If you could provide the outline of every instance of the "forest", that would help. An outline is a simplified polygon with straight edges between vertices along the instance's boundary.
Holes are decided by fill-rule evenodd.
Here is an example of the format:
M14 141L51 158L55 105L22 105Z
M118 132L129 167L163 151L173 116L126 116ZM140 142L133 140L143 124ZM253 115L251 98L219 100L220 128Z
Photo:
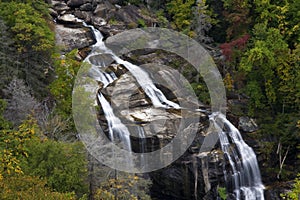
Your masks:
M109 173L107 168L103 167L89 154L80 140L72 117L72 92L76 75L82 63L78 56L81 49L74 49L63 54L56 42L55 33L55 22L50 11L52 1L34 0L0 0L0 127L0 199L9 200L22 199L27 200L50 199L77 199L81 200L94 199L151 199L153 183L145 176L138 174L129 174L120 172L117 176ZM259 129L244 137L253 139L263 181L268 189L277 187L278 198L298 200L300 196L300 2L296 0L150 0L106 0L121 7L132 5L139 9L142 13L154 19L158 27L171 29L182 33L192 38L211 52L225 85L228 103L227 115L234 120L241 116L247 116L256 121ZM200 101L209 105L210 99L203 81L192 78L192 87ZM136 23L136 27L152 26L144 19L139 19ZM219 199L226 199L226 192L222 186L218 191ZM108 21L112 26L118 23L118 19L111 17ZM128 23L126 29L135 28L135 24ZM110 174L101 180L101 174ZM241 103L232 104L237 98ZM196 76L192 73L187 72L188 76ZM175 68L178 63L173 62Z

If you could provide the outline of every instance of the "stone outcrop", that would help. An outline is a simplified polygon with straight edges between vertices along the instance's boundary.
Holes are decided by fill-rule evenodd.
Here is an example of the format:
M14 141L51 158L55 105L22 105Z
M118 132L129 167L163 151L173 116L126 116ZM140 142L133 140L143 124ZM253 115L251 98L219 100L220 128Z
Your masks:
M83 21L94 26L100 30L106 38L130 28L135 28L143 25L153 25L156 21L150 15L142 14L141 10L135 6L131 5L121 7L119 5L120 1L113 0L109 1L99 0L95 1L89 0L70 0L66 1L58 0L46 0L50 5L50 14L58 24L55 25L57 37L57 45L62 46L64 51L69 51L74 48L84 48L91 45L91 41L94 41L92 34L87 30L83 29L82 21ZM66 28L62 27L61 25L68 27Z
M153 183L151 190L151 196L158 199L172 199L177 200L188 199L217 199L217 186L224 181L223 176L222 162L223 156L221 151L210 149L207 151L199 153L202 144L206 135L206 130L208 126L208 120L206 115L196 112L201 122L192 123L183 130L183 135L187 135L193 130L197 131L196 138L185 154L178 159L172 164L165 168L148 174ZM186 112L161 109L153 107L150 100L141 89L132 75L120 65L114 65L107 68L106 71L113 71L118 75L118 80L101 91L110 101L115 113L132 132L132 147L135 152L140 151L140 140L134 131L137 126L142 126L145 131L146 140L146 153L160 149L171 142L176 135L182 117L190 117L196 113L187 111ZM153 66L156 76L161 76L168 81L168 77L176 76L175 70L169 69L158 70ZM178 100L175 94L178 94L180 89L174 81L174 87L172 92L165 92L167 99L177 102ZM99 118L103 130L107 130L105 116ZM145 67L151 68L147 64ZM151 76L155 76L149 72Z
M137 125L142 126L146 133L147 151L154 151L166 145L175 137L178 128L176 125L184 117L196 115L200 118L200 122L190 124L184 131L185 134L196 128L197 132L196 138L185 154L169 166L163 169L147 174L153 182L151 190L151 196L158 199L172 199L177 200L202 199L206 200L213 199L217 199L218 194L217 189L220 186L224 187L223 162L223 154L218 149L217 145L206 151L199 153L207 132L208 125L208 120L207 115L188 111L184 112L176 110L166 110L155 108L151 105L151 101L140 88L135 79L123 66L115 64L110 56L103 54L91 58L92 62L97 62L98 56L102 56L101 61L105 60L106 71L113 71L119 79L101 92L109 99L114 109L117 110L116 115L131 129L135 129ZM108 1L100 0L73 0L63 1L47 0L50 5L51 16L58 22L55 26L57 44L61 47L63 52L68 52L75 48L80 50L81 57L84 58L87 54L87 48L95 43L94 36L90 29L83 26L82 21L92 25L101 31L105 39L129 28L134 28L146 25L151 26L155 24L156 19L144 13L138 8L132 5L124 6L119 6L123 2L119 0L112 0ZM170 77L177 76L172 71L155 69L155 67L147 65L144 70L153 68L156 73L151 73L153 77L159 76L162 79L173 83L174 89L167 88L157 85L167 96L168 99L179 103L178 93L181 88L177 87L175 79ZM146 50L140 50L137 59L132 58L137 55L124 55L128 58L136 61L142 64L146 63L167 64L176 59L173 55L161 56L154 52ZM257 130L257 126L252 119L240 117L240 128L246 132L251 132ZM132 138L134 150L139 151L139 145L138 134ZM99 120L106 131L106 120L100 107ZM196 105L199 103L191 101L190 104ZM182 69L187 66L181 66Z
M56 35L56 42L63 52L68 52L74 49L81 49L83 48L88 47L95 43L95 41L91 32L88 28L71 28L60 25L57 24L55 29Z

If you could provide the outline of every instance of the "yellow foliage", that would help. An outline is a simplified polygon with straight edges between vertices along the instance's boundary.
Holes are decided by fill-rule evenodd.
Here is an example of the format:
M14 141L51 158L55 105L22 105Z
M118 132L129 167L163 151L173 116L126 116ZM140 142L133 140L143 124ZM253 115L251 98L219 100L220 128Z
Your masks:
M17 174L23 174L23 172L20 166L19 156L29 157L23 144L27 141L32 139L35 135L37 127L36 122L34 119L30 118L28 120L23 122L18 128L18 130L1 130L0 145L0 147L4 147L5 148L0 148L0 172L1 176L6 175L4 174L10 175L14 173Z
M234 83L232 78L230 74L231 73L227 73L224 78L223 80L224 82L225 87L230 91L233 90L233 85Z

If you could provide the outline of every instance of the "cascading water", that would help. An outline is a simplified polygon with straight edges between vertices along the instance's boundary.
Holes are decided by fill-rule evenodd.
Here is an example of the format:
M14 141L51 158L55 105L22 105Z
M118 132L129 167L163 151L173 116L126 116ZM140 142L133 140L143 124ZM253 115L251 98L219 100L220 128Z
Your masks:
M155 107L170 108L174 108L179 109L180 107L179 105L173 102L168 100L160 90L155 86L153 82L149 76L144 70L137 66L127 61L123 60L112 52L111 50L106 47L104 42L102 41L103 37L100 31L96 29L92 26L84 24L86 27L90 27L92 30L96 39L96 43L94 44L92 48L92 53L85 59L87 59L89 63L91 63L88 59L90 58L89 57L96 54L103 53L110 54L115 61L119 64L121 64L125 66L129 71L136 79L139 84L145 92L147 96L151 99L152 103Z
M254 151L244 142L238 130L227 120L225 116L219 113L214 113L210 115L210 120L211 124L218 133L221 146L225 160L229 163L230 169L229 169L224 166L224 173L227 184L228 191L234 193L236 199L255 200L263 200L264 198L263 192L264 188L262 183L259 169ZM116 75L113 72L109 73L105 72L100 68L105 67L105 63L96 63L91 60L92 56L105 54L110 55L114 61L126 67L135 78L146 94L151 100L154 107L181 109L179 105L167 99L164 95L154 84L147 73L139 67L121 59L105 46L105 43L102 41L103 37L101 33L93 27L84 23L85 26L91 28L96 39L96 43L92 46L92 50L85 60L92 65L90 72L91 76L96 80L103 83L104 88L117 79ZM131 150L130 133L125 125L114 114L112 107L102 94L100 91L97 97L103 109L108 125L109 135L112 141L119 140L124 148L130 152ZM145 144L144 142L145 134L143 128L138 126L138 134L140 138L142 138L141 146L142 152L145 148ZM146 161L142 158L140 165L145 165Z
M181 107L179 105L173 102L168 100L164 95L154 84L147 73L139 67L121 59L110 50L105 45L102 34L96 29L92 26L88 25L83 22L84 26L91 28L95 36L96 42L92 47L91 53L86 57L85 61L92 65L91 66L89 73L92 78L102 83L104 88L117 79L116 75L112 72L108 73L102 70L102 68L106 67L105 63L98 60L93 59L94 56L101 55L110 55L113 60L122 65L125 66L134 77L150 99L154 107L170 108L174 108L178 109ZM131 148L130 133L125 125L121 121L118 117L116 117L111 106L104 96L99 91L97 98L103 109L104 114L108 124L109 136L112 141L118 140L118 141L124 148L130 152ZM138 127L138 133L141 140L141 149L143 154L145 147L145 133L143 127ZM146 165L145 160L142 156L140 165L142 166Z
M109 135L112 141L116 140L117 139L123 141L124 148L130 152L131 150L130 133L126 126L123 124L119 118L115 116L112 108L109 103L100 92L98 95L98 99L101 104L104 113L107 121L108 123Z
M233 191L237 200L241 199L248 200L263 200L264 198L263 192L264 188L263 183L262 185L261 177L257 161L256 156L252 148L247 145L242 138L240 133L236 127L229 122L223 114L218 113L214 113L210 115L210 121L214 128L218 133L222 150L224 154L225 161L229 162L230 169L224 168L225 179L227 183L227 188Z

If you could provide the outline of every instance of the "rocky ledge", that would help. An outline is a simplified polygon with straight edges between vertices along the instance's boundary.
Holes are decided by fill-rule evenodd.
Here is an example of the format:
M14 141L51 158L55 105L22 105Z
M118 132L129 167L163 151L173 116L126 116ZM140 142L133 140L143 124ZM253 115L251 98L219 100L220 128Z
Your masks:
M66 1L62 0L49 0L47 1L50 5L50 13L56 23L55 25L56 37L56 41L62 52L65 53L75 48L80 50L89 46L95 42L93 35L89 29L83 26L83 22L92 25L101 31L105 38L131 28L135 28L143 26L153 26L156 22L154 17L144 10L132 5L121 6L117 3L122 3L122 1L115 1L99 0L95 1L89 0L70 0Z

